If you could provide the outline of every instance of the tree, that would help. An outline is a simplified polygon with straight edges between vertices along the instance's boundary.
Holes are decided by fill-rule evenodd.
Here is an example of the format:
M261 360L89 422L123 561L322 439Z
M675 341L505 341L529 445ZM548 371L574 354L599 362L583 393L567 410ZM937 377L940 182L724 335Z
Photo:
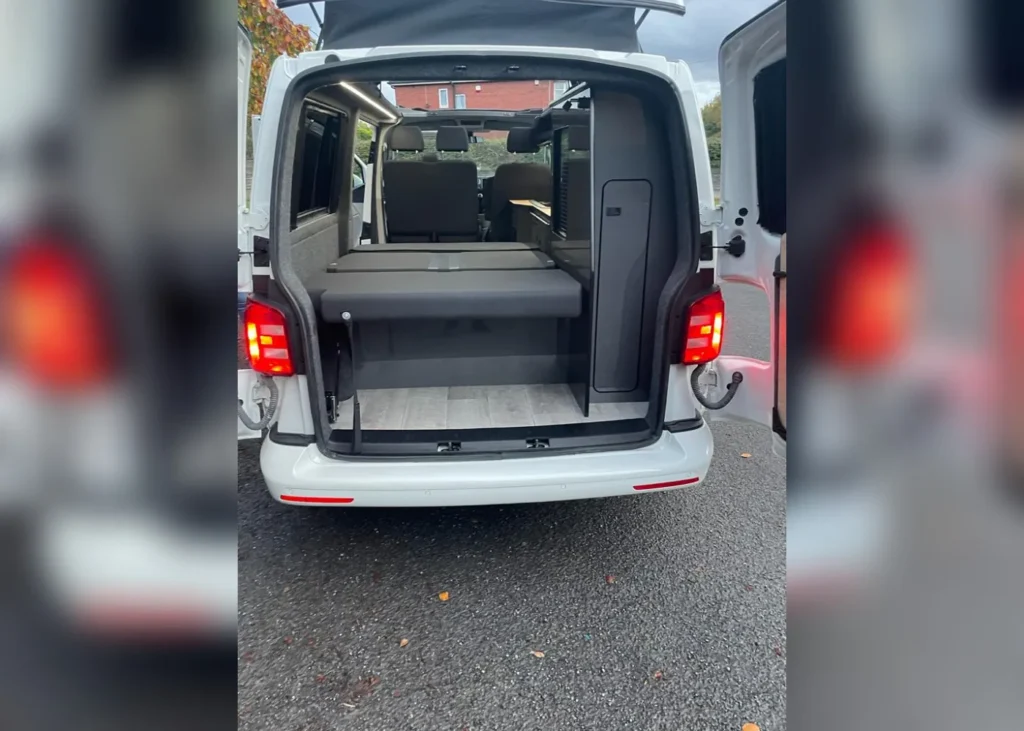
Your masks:
M714 99L701 109L701 114L707 139L711 164L716 167L720 165L721 159L721 95L716 95Z
M281 55L296 56L301 53L313 49L313 43L308 26L295 24L280 10L272 0L238 0L238 21L249 32L253 48L253 56L250 83L248 110L250 115L260 114L272 63Z
M701 113L706 135L712 137L720 134L721 130L722 117L721 106L721 94L715 96L713 100L701 108Z

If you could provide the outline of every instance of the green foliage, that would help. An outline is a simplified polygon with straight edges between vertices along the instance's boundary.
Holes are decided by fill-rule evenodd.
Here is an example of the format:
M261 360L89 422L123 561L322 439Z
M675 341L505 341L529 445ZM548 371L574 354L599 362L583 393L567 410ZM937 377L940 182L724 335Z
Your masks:
M365 163L369 163L370 152L373 141L373 128L364 122L360 121L357 130L357 137L355 151L357 156Z
M720 134L716 136L708 139L708 145L710 161L713 167L718 167L721 163L721 139Z
M296 56L301 53L313 49L313 44L308 27L295 24L270 0L238 0L238 20L248 32L252 41L253 53L248 109L250 115L260 114L272 63L281 55Z
M720 134L722 122L721 99L720 95L716 95L715 98L701 109L701 113L706 135L710 137Z
M719 94L714 99L701 109L701 113L707 139L709 154L712 166L717 167L721 164L721 127L722 123L721 98Z

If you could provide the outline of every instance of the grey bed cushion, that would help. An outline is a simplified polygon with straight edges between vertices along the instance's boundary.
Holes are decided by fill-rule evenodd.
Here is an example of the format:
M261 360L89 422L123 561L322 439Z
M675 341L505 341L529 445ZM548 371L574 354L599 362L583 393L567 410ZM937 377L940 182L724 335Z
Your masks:
M342 322L341 314L348 310L356 321L399 319L473 319L527 317L572 318L581 315L582 288L571 276L557 269L485 271L324 272L315 275L306 286L317 303L326 322Z
M538 250L538 245L518 242L471 242L449 243L401 243L367 244L352 248L349 253L372 252L436 252L441 253L471 251L476 252L517 251Z
M516 251L422 252L357 252L353 251L327 267L330 272L417 271L500 270L546 269L555 267L554 260L538 251Z

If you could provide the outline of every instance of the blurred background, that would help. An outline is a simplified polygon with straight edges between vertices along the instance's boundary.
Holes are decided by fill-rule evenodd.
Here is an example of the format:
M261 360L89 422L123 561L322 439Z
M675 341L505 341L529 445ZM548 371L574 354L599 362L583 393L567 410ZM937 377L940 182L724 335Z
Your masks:
M133 0L1 0L0 55L7 69L0 77L0 369L0 504L3 636L0 726L7 728L226 728L235 726L236 545L235 420L236 313L234 235L235 228L236 6L227 0L137 2Z
M235 426L236 313L231 281L235 274L235 4L226 0L0 0L0 55L8 68L0 78L0 546L2 632L0 726L12 728L223 728L235 725ZM837 0L829 3L791 2L789 16L789 246L788 665L789 723L794 729L981 728L1009 725L1024 713L1020 606L1024 606L1024 390L1024 131L1021 127L1020 5L992 0Z
M1019 3L950 0L852 0L829 3L791 3L789 8L788 185L789 221L789 440L787 474L788 717L792 728L993 728L1014 722L1024 709L1020 672L1024 541L1022 393L1022 293L1021 186L1024 159L1019 115L1024 71L1013 34L1022 27Z

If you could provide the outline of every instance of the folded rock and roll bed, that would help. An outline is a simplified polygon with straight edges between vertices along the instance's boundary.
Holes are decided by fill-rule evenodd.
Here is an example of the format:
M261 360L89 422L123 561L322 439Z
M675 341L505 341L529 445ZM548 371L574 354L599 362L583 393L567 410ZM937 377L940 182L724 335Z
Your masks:
M358 247L329 266L328 271L314 275L306 286L320 305L321 316L328 323L341 323L343 312L349 312L356 322L408 319L575 318L582 312L582 287L569 274L560 270L549 256L521 245L496 245L507 250L437 250L437 245L405 244L391 251L375 247Z

